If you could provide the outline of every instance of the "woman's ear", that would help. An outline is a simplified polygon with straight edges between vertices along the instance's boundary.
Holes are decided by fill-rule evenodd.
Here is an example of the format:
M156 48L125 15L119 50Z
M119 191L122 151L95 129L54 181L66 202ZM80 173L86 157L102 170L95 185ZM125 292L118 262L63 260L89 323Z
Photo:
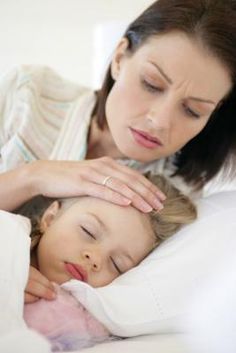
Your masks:
M58 213L59 209L60 211L61 206L59 201L55 201L50 204L50 205L44 212L40 222L40 228L43 233L51 224L55 218Z
M111 64L111 75L114 80L115 80L118 78L121 66L122 59L125 57L129 43L127 38L123 37L120 41L116 48L114 53L113 56Z

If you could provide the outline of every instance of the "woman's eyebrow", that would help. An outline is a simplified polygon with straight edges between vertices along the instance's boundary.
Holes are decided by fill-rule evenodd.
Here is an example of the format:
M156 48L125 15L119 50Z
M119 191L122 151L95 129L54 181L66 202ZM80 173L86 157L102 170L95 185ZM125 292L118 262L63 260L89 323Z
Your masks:
M167 75L159 65L151 61L150 62L159 72L164 79L170 84L174 83L173 82ZM204 98L190 96L186 98L201 102L215 105L217 104L213 101L206 99L202 99Z
M186 98L188 98L189 99L205 103L216 105L217 104L213 101L201 98L190 96Z
M166 81L170 84L174 83L173 82L166 74L159 65L155 63L152 61L149 62L156 68Z

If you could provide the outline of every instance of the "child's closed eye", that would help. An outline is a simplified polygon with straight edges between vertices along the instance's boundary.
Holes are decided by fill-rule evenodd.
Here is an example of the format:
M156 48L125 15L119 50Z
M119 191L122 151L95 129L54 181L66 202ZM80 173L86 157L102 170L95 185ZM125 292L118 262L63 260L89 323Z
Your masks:
M120 275L123 273L115 261L112 257L110 257L112 264L112 265L118 273Z
M90 237L94 239L96 239L95 235L89 230L83 226L81 226L81 228L83 231L85 233Z

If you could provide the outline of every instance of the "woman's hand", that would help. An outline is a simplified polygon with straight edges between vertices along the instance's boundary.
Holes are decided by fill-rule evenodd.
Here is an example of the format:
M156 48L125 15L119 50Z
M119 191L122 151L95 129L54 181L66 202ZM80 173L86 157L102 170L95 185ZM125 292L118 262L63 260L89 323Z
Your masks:
M65 197L87 195L97 197L119 205L127 205L131 204L138 209L144 212L150 212L153 208L159 210L163 207L162 203L165 199L165 195L161 191L139 172L121 164L109 157L103 157L98 159L79 161L80 162L70 161L37 161L28 165L29 169L28 174L31 179L31 192L33 196L40 194L49 197Z
M56 292L55 292L53 284L44 276L36 269L34 267L30 266L28 282L25 289L24 302L27 303L32 303L42 298L49 300L52 300L56 298Z

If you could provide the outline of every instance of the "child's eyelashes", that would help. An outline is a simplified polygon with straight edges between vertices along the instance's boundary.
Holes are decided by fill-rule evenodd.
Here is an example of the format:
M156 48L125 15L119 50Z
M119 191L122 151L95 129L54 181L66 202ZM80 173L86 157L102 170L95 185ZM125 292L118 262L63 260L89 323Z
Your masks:
M81 226L81 228L84 232L85 233L90 237L94 239L96 239L95 235L89 230L83 226Z
M112 257L110 257L112 264L115 269L118 273L120 275L123 273L116 263Z

